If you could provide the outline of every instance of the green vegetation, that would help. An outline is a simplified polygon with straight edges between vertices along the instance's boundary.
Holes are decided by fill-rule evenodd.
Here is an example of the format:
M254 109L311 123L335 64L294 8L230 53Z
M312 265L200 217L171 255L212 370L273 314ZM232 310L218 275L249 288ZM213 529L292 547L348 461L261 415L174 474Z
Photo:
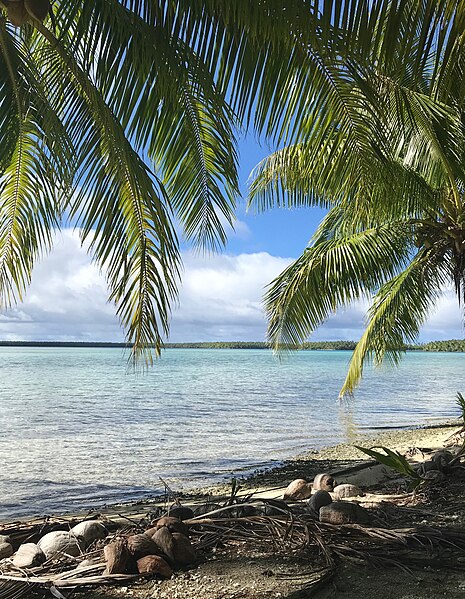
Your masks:
M459 301L465 300L465 84L465 48L461 36L465 7L456 2L394 2L380 0L351 3L359 37L366 45L366 55L350 64L347 53L335 59L334 70L345 73L345 80L334 85L337 96L321 89L327 96L323 109L315 112L309 100L309 115L298 143L291 144L265 159L255 171L249 202L260 211L276 206L290 207L320 205L330 208L303 254L272 282L265 296L269 341L276 351L298 346L338 308L363 298L370 298L366 329L354 351L341 395L352 392L360 380L366 361L381 363L386 356L396 365L407 344L415 343L423 323L448 285L454 285ZM335 5L334 23L345 22Z
M74 342L46 341L0 341L0 347L42 347L109 348L131 348L131 344L110 342L90 342L78 341ZM255 342L233 341L231 342L199 342L167 343L163 346L167 349L173 348L200 349L253 349L268 350L272 348L265 342ZM423 344L407 345L403 347L403 351L448 352L465 352L465 340L449 340L447 341L435 341ZM358 343L354 341L344 341L323 341L307 342L299 346L292 347L293 350L314 351L329 350L336 351L353 351Z

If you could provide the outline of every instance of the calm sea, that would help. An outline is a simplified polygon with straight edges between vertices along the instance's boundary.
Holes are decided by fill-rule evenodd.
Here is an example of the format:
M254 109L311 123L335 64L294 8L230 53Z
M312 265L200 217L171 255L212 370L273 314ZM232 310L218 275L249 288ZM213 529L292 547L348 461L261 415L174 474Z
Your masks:
M367 370L363 383L349 406L336 401L351 353L335 351L299 352L280 362L265 350L207 350L169 349L147 374L127 373L126 358L120 349L0 348L0 519L45 514L146 497L162 491L159 475L178 489L230 478L232 473L278 462L302 451L348 440L353 433L414 425L457 416L455 397L457 391L465 392L465 354L431 353L409 353L399 369Z

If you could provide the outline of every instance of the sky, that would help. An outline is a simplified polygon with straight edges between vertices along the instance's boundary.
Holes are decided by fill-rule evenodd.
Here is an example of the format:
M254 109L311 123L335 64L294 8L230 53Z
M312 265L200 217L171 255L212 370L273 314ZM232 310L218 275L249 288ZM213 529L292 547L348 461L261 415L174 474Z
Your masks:
M246 211L243 199L239 204L235 229L229 231L229 240L224 252L210 256L196 256L187 247L183 251L184 266L179 301L173 309L170 342L221 341L263 341L266 335L266 323L262 308L262 296L265 288L305 247L324 213L321 209L274 210L261 214ZM108 303L104 276L91 261L86 251L80 244L78 232L71 229L64 229L55 236L54 250L36 265L29 290L22 303L11 309L0 313L0 340L124 341L124 334L116 318L114 306ZM453 292L448 290L422 331L420 340L463 338L464 332L460 310ZM362 333L367 304L358 303L351 307L340 310L313 334L312 340L358 339ZM242 191L245 196L248 177L252 169L271 149L250 138L240 143L240 176Z

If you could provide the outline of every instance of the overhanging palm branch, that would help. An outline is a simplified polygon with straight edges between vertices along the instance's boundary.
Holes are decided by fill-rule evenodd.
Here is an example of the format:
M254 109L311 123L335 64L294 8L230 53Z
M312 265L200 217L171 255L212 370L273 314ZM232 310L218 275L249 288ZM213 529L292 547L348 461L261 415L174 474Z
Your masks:
M183 235L199 247L216 249L226 240L222 222L232 222L237 192L236 126L254 126L257 131L286 143L320 139L322 156L329 156L328 166L318 173L319 199L336 171L334 164L356 151L362 157L355 172L339 169L339 189L359 179L365 183L365 198L374 192L366 174L392 151L383 134L392 124L376 110L374 100L379 90L378 69L397 84L439 101L452 86L458 100L464 90L455 82L459 69L463 11L449 1L434 2L371 0L322 3L316 0L265 0L261 2L212 0L149 0L54 1L50 17L30 10L22 28L11 27L12 11L23 3L3 0L0 24L2 35L0 85L0 162L2 186L0 214L3 242L10 256L2 283L10 298L24 291L36 256L49 247L51 229L68 215L89 242L93 258L107 273L111 296L137 356L151 344L158 349L168 330L170 306L176 296L180 260L175 224L179 224ZM425 170L439 177L449 176L442 165L437 172L426 166ZM324 115L341 114L339 122ZM419 186L424 171L411 184ZM428 109L420 130L426 129ZM435 73L434 89L429 74ZM38 5L33 0L23 6Z

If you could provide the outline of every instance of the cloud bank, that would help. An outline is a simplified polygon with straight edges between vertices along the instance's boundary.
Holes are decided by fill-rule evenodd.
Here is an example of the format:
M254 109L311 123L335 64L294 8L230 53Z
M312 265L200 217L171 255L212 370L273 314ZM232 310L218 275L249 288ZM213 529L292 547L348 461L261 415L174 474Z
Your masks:
M37 265L33 274L32 283L23 303L10 310L0 313L0 340L54 340L121 341L125 338L116 317L114 307L107 302L107 290L104 278L80 244L77 233L65 229L56 239L53 251ZM245 340L261 340L265 338L266 325L261 303L264 288L292 260L261 253L201 257L185 252L183 279L178 306L173 309L170 341ZM448 291L422 331L421 340L463 338L462 316L452 291ZM359 303L334 315L314 334L313 339L358 339L363 329L366 305Z

